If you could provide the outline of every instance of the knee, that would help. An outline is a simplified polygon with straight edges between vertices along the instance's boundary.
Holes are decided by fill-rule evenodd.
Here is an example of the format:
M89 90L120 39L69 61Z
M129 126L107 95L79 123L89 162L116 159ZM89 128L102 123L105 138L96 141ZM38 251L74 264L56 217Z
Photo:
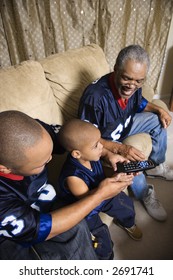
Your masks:
M139 175L134 177L133 184L131 186L132 192L133 192L135 197L138 199L142 199L147 189L147 184L146 179L143 173L142 173Z

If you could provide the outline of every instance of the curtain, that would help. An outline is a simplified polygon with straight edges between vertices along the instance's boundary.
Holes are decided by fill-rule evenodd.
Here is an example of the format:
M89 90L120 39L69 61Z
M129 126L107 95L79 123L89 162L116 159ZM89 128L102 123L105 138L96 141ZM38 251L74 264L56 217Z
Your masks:
M152 87L156 89L158 81L164 62L166 44L171 20L173 13L173 0L0 0L0 67L4 68L8 66L17 64L25 60L39 60L52 54L83 46L91 43L95 43L101 46L104 51L111 70L113 69L116 57L121 48L131 44L138 44L145 48L150 55L151 65L149 75L149 82Z

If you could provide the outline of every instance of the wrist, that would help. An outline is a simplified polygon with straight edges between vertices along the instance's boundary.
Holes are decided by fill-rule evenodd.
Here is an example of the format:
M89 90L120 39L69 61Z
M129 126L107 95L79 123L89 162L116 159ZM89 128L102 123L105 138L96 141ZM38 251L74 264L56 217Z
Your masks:
M104 191L102 190L103 189L98 187L94 189L95 190L90 191L90 197L93 197L91 198L96 204L97 207L101 202L105 200L104 195Z
M115 144L113 149L113 153L117 154L121 154L122 151L124 146L125 146L125 145L121 143L116 143L118 142L115 143L114 141L114 145Z

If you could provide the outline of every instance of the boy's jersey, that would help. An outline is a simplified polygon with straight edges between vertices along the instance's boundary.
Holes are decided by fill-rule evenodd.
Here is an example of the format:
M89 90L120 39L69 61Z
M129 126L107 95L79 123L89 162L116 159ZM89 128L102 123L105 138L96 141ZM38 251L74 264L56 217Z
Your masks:
M112 73L110 73L95 81L87 87L82 96L80 100L78 115L80 119L88 121L96 125L99 129L103 138L107 140L116 141L122 141L127 136L130 131L133 121L133 116L138 112L142 111L145 107L147 103L146 99L142 97L142 91L140 87L128 100L126 107L123 110L115 98L112 91L111 86L111 77Z
M87 186L88 186L89 190L91 190L97 187L102 180L106 178L105 177L102 166L100 161L95 161L97 162L91 161L91 166L92 170L90 170L81 164L78 160L74 158L69 154L68 154L67 158L62 168L58 181L58 189L60 197L64 199L69 203L71 203L77 201L77 198L66 188L66 184L65 182L66 178L70 176L74 176L79 178L84 181ZM93 210L92 210L88 216L89 217L101 211L101 208L104 204L104 200L102 203ZM80 188L80 184L76 187Z
M1 172L0 181L0 243L7 239L13 240L25 246L29 246L35 243L37 243L45 240L49 234L51 229L52 223L50 214L48 214L50 210L52 205L56 198L56 194L55 190L52 185L48 183L47 171L46 167L39 175L29 176L17 178L21 176L4 176ZM54 143L54 151L61 153L65 150L61 148L58 142L58 136L59 126L50 126L46 124L39 121L47 130L50 134Z

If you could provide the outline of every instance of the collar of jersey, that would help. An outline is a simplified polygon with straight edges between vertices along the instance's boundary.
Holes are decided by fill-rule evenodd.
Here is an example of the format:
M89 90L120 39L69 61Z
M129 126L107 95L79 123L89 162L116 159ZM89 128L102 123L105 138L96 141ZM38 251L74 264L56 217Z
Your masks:
M6 174L2 172L0 172L0 176L3 177L13 180L18 181L20 181L24 179L24 176L16 175L11 173L7 174Z
M127 105L128 99L123 99L121 98L115 85L114 78L115 73L113 72L112 72L109 77L109 81L111 90L115 99L116 99L119 104L119 106L123 109L125 109Z

